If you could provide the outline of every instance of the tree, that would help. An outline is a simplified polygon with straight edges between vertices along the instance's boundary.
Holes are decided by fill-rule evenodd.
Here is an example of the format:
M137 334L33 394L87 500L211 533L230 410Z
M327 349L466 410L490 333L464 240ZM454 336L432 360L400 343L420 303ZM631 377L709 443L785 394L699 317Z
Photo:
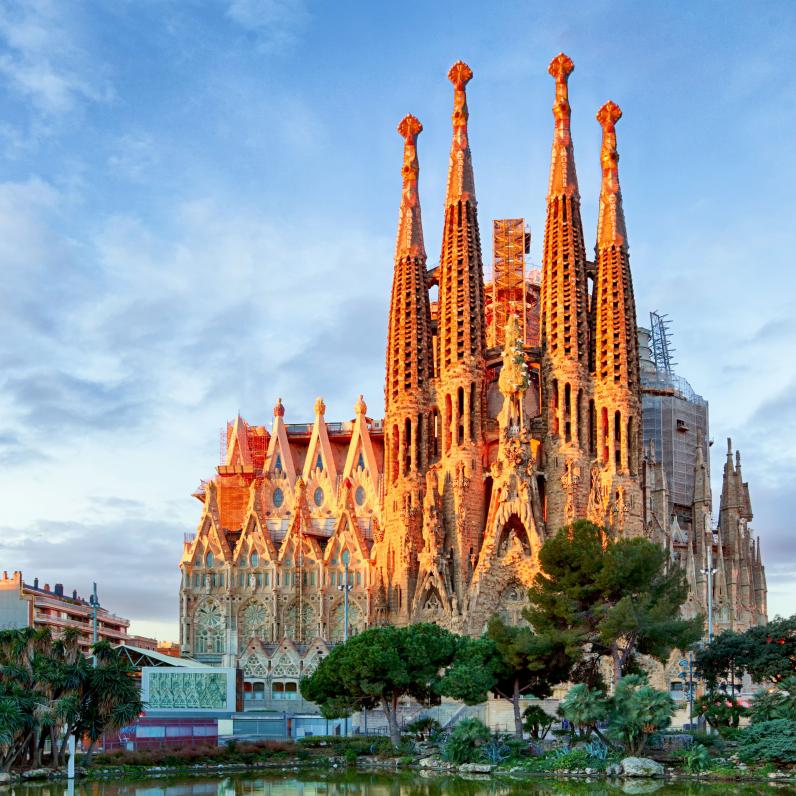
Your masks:
M796 675L779 682L778 687L759 692L754 698L750 711L750 716L753 723L782 719L796 722Z
M608 708L603 690L591 687L584 683L580 683L573 686L559 705L559 713L573 725L573 735L581 739L587 739L593 734L597 734L601 739L605 740L597 725L607 718Z
M531 694L537 698L545 698L551 694L554 686L567 680L574 659L579 653L579 649L569 649L566 636L559 633L546 635L535 634L530 626L509 626L497 615L489 621L487 634L479 639L462 640L453 664L442 679L439 687L442 694L474 704L485 701L489 692L512 702L516 737L523 739L523 724L520 699L523 694Z
M377 627L369 629L338 646L320 663L314 673L301 681L301 692L304 698L319 705L322 714L328 718L337 718L349 715L357 710L374 708L381 705L387 719L391 739L396 748L400 743L400 729L397 718L399 700L406 695L426 704L437 698L440 678L453 661L457 647L457 636L431 623L420 623L406 627Z
M750 640L744 633L738 633L731 630L726 630L717 636L708 644L697 650L694 659L694 666L699 676L704 679L709 690L715 689L721 680L727 680L731 685L731 693L735 692L734 685L736 676L740 679L751 657Z
M668 694L651 687L644 676L632 674L625 677L617 683L614 693L609 701L608 714L608 737L621 742L627 754L634 755L642 754L650 735L667 727L675 710L675 704Z
M697 699L695 706L698 715L704 716L706 721L715 729L721 731L722 728L737 728L741 717L748 713L748 709L741 704L734 695L727 695L718 691L710 691Z
M523 712L523 727L529 734L534 741L543 741L554 721L554 717L538 705L529 705Z
M687 584L683 571L671 562L663 547L643 538L613 539L608 532L584 519L562 529L542 546L539 556L541 568L529 593L530 604L523 614L538 634L566 633L585 647L583 657L573 670L573 679L595 686L600 684L599 659L606 655L612 660L614 684L635 668L637 655L648 655L664 662L674 648L686 648L701 636L704 618L681 619L679 611L687 596Z

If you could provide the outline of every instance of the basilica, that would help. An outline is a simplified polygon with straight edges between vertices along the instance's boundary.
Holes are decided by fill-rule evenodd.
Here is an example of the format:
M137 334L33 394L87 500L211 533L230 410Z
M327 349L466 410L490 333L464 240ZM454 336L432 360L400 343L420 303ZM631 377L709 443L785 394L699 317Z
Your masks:
M538 549L559 527L585 517L621 536L645 536L659 542L686 571L691 588L686 613L706 612L710 588L716 631L766 622L766 584L759 543L751 532L752 508L739 457L729 444L717 522L713 521L708 439L698 432L692 439L689 504L675 514L659 450L645 440L639 338L618 165L617 127L622 111L610 100L599 109L601 184L593 261L587 258L571 130L568 85L573 62L562 53L548 67L555 84L553 137L541 273L536 281L523 272L510 290L496 254L492 282L485 283L468 124L467 86L474 73L460 61L447 74L453 88L452 140L438 266L427 266L419 192L418 119L408 114L397 127L403 142L402 185L387 332L384 419L372 418L361 395L349 420L329 421L323 399L316 399L312 422L286 422L297 409L277 398L269 425L250 424L239 416L227 425L223 461L194 494L203 506L197 532L186 536L181 560L180 629L183 653L205 662L243 668L249 688L280 698L296 698L298 677L311 671L330 646L372 625L432 621L460 633L480 634L493 613L519 623L527 589L538 571ZM527 234L515 223L515 239L521 250Z

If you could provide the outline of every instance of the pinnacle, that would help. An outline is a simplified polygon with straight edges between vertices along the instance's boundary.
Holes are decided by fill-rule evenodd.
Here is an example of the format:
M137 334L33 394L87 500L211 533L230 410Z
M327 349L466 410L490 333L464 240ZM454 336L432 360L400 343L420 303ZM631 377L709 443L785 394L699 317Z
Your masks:
M451 67L448 73L448 78L454 85L457 90L463 90L468 82L473 78L473 70L464 62L459 60Z
M574 69L574 63L571 58L562 52L552 59L548 68L549 74L555 78L557 82L561 82L566 83L567 79Z
M415 138L423 129L422 123L413 114L407 114L398 125L397 129L400 135L405 139Z
M605 132L614 127L616 123L622 116L621 108L613 101L609 100L599 109L596 118Z

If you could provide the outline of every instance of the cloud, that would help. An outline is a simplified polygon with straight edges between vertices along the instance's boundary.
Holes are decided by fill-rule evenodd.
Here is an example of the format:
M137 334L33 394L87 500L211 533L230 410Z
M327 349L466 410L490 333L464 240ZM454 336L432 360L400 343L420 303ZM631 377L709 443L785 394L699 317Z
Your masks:
M299 35L309 22L310 15L303 0L231 0L227 10L227 17L246 30L254 34L263 48L270 50L280 50L296 44Z
M75 3L65 4L50 0L27 0L23 2L4 3L0 10L0 35L7 50L0 58L0 74L12 90L30 102L35 110L47 117L58 117L68 113L84 102L104 102L113 97L113 90L109 81L89 54L90 44L82 42L83 34L79 27L80 9Z
M65 591L70 594L74 588L85 597L89 592L93 581L97 581L99 597L104 608L128 618L132 616L152 622L168 622L176 625L178 611L179 563L183 528L172 522L151 520L133 510L125 516L99 523L91 522L40 521L24 528L0 527L0 557L22 571L27 583L38 577L41 584L63 583Z

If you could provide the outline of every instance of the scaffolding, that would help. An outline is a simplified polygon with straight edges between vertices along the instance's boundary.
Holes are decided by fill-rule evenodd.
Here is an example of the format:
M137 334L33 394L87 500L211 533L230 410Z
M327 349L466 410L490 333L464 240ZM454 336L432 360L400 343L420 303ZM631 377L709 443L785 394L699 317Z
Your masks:
M522 332L522 340L527 338L525 267L525 256L530 250L530 234L527 230L524 219L499 219L493 221L493 266L491 327L489 331L489 346L502 346L505 341L505 327L509 317L513 314L517 316Z

